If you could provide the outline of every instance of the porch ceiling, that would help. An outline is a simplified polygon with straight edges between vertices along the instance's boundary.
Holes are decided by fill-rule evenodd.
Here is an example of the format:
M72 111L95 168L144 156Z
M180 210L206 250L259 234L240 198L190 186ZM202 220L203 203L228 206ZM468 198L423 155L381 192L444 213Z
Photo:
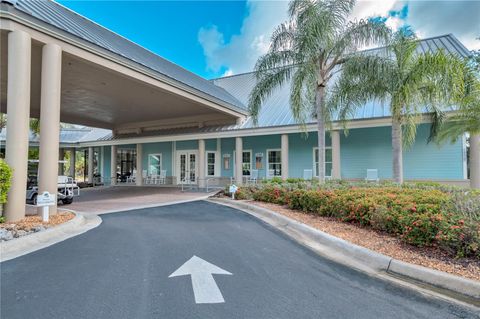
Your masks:
M157 129L177 127L185 127L235 123L238 118L233 115L202 103L138 80L102 66L64 52L62 58L61 121L69 123L126 131L138 128L147 129ZM32 49L31 117L39 117L40 113L41 67L41 44L33 41ZM1 37L0 56L0 74L1 112L7 112L7 58L8 54L7 33L2 31Z

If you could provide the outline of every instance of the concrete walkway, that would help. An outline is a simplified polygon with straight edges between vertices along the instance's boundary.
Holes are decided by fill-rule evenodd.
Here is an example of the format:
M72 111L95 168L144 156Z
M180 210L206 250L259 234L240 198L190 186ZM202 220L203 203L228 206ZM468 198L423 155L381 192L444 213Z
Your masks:
M153 187L145 186L141 187L133 186L111 186L109 187L99 187L82 189L80 197L75 197L73 203L69 205L61 206L62 207L86 214L101 214L119 211L123 211L137 208L159 206L168 203L175 203L202 199L212 194L204 192L182 192L179 188L165 187Z

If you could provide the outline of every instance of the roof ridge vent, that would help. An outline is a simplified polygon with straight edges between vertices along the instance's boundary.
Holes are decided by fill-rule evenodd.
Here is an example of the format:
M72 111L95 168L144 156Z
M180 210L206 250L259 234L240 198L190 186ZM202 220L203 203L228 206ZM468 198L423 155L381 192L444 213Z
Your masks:
M14 6L16 5L18 0L0 0L0 2L9 4Z

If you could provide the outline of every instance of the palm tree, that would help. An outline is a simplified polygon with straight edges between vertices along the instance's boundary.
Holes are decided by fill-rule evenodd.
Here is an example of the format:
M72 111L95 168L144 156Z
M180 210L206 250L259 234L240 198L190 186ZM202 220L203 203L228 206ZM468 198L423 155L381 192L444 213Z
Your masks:
M359 48L386 41L389 37L390 31L385 25L374 20L364 20L349 22L348 17L352 11L356 1L352 0L293 0L289 6L289 20L278 26L273 33L269 51L258 60L255 67L255 71L257 82L249 98L249 110L256 124L260 109L262 104L274 90L291 81L290 103L293 115L297 122L304 126L307 115L315 113L318 131L319 180L322 184L325 179L325 134L326 126L330 120L330 114L326 104L327 85L347 56Z
M342 72L332 91L330 103L336 107L340 118L345 121L349 119L356 108L360 107L369 101L375 100L383 102L389 101L392 124L393 179L397 183L403 183L403 146L410 146L415 141L417 124L427 110L432 116L432 135L438 130L439 125L445 116L446 107L453 99L456 94L461 94L463 87L464 61L457 56L446 54L442 51L427 53L417 53L418 41L414 33L408 29L402 29L394 34L391 45L382 50L377 54L371 54L367 51L349 58L342 68Z
M465 86L464 95L459 98L458 105L458 110L452 116L448 117L446 122L441 124L440 128L436 133L434 137L439 143L449 139L454 142L468 131L470 142L470 150L469 154L470 172L470 183L472 188L480 188L480 158L478 146L480 142L480 51L472 55L471 62L468 66L465 79Z

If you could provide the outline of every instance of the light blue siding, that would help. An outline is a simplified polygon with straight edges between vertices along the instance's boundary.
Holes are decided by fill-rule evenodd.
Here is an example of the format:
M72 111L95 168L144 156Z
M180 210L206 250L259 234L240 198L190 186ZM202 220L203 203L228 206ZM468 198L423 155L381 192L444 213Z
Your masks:
M454 179L458 180L464 178L463 173L463 147L461 139L454 143L445 143L440 146L432 142L427 144L429 133L429 125L420 125L417 130L417 139L413 146L405 150L403 159L404 171L404 177L407 179L432 179L443 180Z
M176 149L179 150L197 150L198 148L198 141L196 140L190 140L188 141L177 141L176 144Z
M307 136L304 134L289 134L289 177L299 178L303 178L303 171L306 169L314 169L314 164L313 149L317 147L318 143L318 134L315 132L309 132ZM325 139L326 148L327 147L331 146L331 139L329 134L327 132Z
M392 157L391 134L391 127L379 127L373 128L351 129L347 137L341 135L341 170L342 178L350 179L365 178L367 168L378 169L380 178L392 178ZM433 143L426 144L429 132L429 125L423 124L418 126L416 142L409 148L403 150L404 179L436 179L440 180L457 179L463 179L463 147L461 141L451 144L444 144L441 147Z
M172 175L172 142L163 142L161 143L147 143L143 144L142 155L142 162L144 170L148 170L148 154L162 154L162 160L161 164L162 168L167 171L167 177Z
M259 172L259 178L265 178L267 170L266 164L267 156L267 149L281 149L281 135L265 135L265 136L243 137L243 150L252 150L252 168L255 169L255 153L263 153L262 164L262 168L258 170Z
M341 134L341 174L344 179L364 179L368 168L378 169L380 179L392 179L392 160L391 127L377 127L374 128L350 129L348 136ZM427 143L429 131L429 125L423 124L418 126L416 142L409 148L404 149L404 179L458 180L463 179L463 147L461 139L453 144L448 143L440 146L434 143ZM307 137L299 133L289 135L289 177L303 177L304 169L313 169L314 163L313 150L317 145L318 135L314 132L310 132ZM281 149L281 134L276 135L243 137L243 149L252 151L252 168L255 168L255 154L263 153L262 166L259 170L259 178L266 178L267 164L267 149ZM162 143L148 143L143 145L143 168L148 169L148 154L157 153L162 153L162 167L167 170L167 175L172 176L172 143L167 141ZM234 161L235 139L231 138L221 139L221 153L220 158L221 176L231 178L234 174ZM176 143L176 150L198 150L198 141L192 140L190 141L180 141ZM110 177L110 147L106 146L103 150L104 154L103 177ZM217 148L217 139L207 139L206 144L206 150L214 152ZM225 169L224 155L229 155L229 169ZM326 134L326 147L331 146L330 134ZM123 145L118 148L134 148L136 145Z
M104 179L104 181L109 182L109 181L111 174L111 147L109 146L103 146L103 170L101 174Z
M235 148L235 139L233 138L227 138L225 139L221 139L221 175L224 177L233 177L234 173L233 168L233 162L234 160L233 155L233 151ZM228 162L229 160L229 167L228 171L225 167L224 162L224 155L228 155L229 157Z

